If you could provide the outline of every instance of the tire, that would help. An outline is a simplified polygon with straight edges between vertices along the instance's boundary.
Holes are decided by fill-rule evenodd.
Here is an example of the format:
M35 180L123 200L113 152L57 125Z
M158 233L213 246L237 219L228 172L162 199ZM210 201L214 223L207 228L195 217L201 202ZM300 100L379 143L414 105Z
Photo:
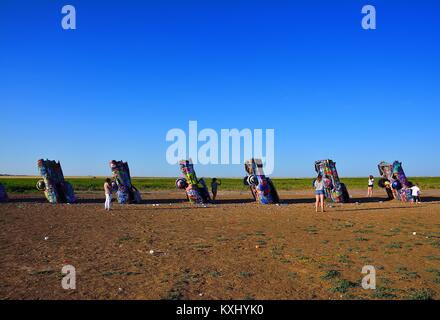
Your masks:
M256 176L255 175L251 175L249 176L248 177L248 184L253 186L257 186L258 184L258 180Z
M385 188L385 182L388 181L389 181L389 180L385 178L380 178L382 179L379 179L378 183L379 187L384 188Z
M39 180L36 185L37 190L39 191L43 191L47 188L46 187L44 180Z

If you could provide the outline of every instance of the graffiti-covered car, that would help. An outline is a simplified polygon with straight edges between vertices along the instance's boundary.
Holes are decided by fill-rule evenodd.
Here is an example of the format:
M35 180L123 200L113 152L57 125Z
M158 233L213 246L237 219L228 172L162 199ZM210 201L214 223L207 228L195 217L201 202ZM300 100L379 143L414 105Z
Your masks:
M243 180L244 184L249 187L252 195L255 200L259 203L264 204L268 204L279 203L280 200L276 189L272 181L269 177L264 174L263 165L261 159L255 159L253 158L245 162L245 170L247 175Z
M37 163L38 170L40 174L43 179L38 181L36 187L39 191L43 191L48 201L53 204L60 203L72 203L76 202L76 198L73 187L70 183L65 180L61 165L59 161L50 160L46 159L47 160L40 159Z
M110 162L110 166L113 176L113 181L112 185L115 187L118 201L120 204L135 203L139 203L142 201L140 193L136 187L132 184L130 172L129 167L127 162L112 160Z
M326 198L331 200L336 203L346 203L350 201L349 194L345 184L340 182L340 181L336 167L336 163L332 160L328 159L324 160L315 161L315 170L317 174L322 176L324 183L325 188L324 189Z

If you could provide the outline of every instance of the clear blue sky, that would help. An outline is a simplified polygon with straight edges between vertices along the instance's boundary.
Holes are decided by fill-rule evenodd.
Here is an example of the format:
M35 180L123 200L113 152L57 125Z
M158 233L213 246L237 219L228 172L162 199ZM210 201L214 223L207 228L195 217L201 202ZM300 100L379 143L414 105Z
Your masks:
M178 167L167 164L164 155L169 144L164 138L170 128L187 128L189 120L197 120L200 128L275 128L275 176L313 176L313 160L328 158L335 159L341 176L363 176L377 173L377 162L400 159L408 175L440 175L439 121L440 107L440 2L423 0L345 1L158 1L15 1L1 0L0 8L0 173L37 174L36 160L41 157L61 160L66 175L109 175L108 160L128 160L133 176L174 176L179 174ZM243 176L242 165L196 167L199 176ZM361 7L371 3L377 8L377 30L364 31L361 27ZM61 27L61 6L73 4L77 11L77 30L64 31Z

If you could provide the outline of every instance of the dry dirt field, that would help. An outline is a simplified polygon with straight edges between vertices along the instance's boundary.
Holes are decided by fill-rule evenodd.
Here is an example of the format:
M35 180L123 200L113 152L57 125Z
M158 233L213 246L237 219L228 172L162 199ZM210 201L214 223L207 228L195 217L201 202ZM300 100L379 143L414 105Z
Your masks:
M440 191L426 191L423 204L416 205L392 201L381 201L385 196L382 190L376 190L377 196L371 199L364 198L364 191L352 191L353 203L330 206L325 214L314 213L312 191L280 193L284 203L279 206L263 206L252 202L247 192L219 192L220 201L214 205L196 207L183 201L184 194L178 191L143 193L144 203L139 205L114 205L114 210L109 213L103 210L103 196L99 194L79 194L80 203L72 205L49 205L41 193L29 195L11 195L11 202L0 205L0 299L421 299L440 299ZM65 290L61 288L62 268L67 263L77 268L77 290ZM361 287L363 265L374 265L377 277L376 290L366 290Z

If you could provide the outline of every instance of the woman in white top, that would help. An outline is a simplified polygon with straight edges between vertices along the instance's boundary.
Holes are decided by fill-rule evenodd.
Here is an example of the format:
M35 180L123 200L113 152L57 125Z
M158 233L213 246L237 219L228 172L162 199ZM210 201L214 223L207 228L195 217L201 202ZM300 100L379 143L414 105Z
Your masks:
M107 178L104 184L105 198L106 196L105 205L105 210L111 210L112 191L111 180L108 178Z
M324 193L324 182L321 175L318 175L318 176L314 183L315 193L316 200L315 205L315 209L317 213L319 205L321 208L321 212L324 212Z
M374 179L375 178L371 175L370 174L368 181L368 186L367 197L372 197L373 195Z

